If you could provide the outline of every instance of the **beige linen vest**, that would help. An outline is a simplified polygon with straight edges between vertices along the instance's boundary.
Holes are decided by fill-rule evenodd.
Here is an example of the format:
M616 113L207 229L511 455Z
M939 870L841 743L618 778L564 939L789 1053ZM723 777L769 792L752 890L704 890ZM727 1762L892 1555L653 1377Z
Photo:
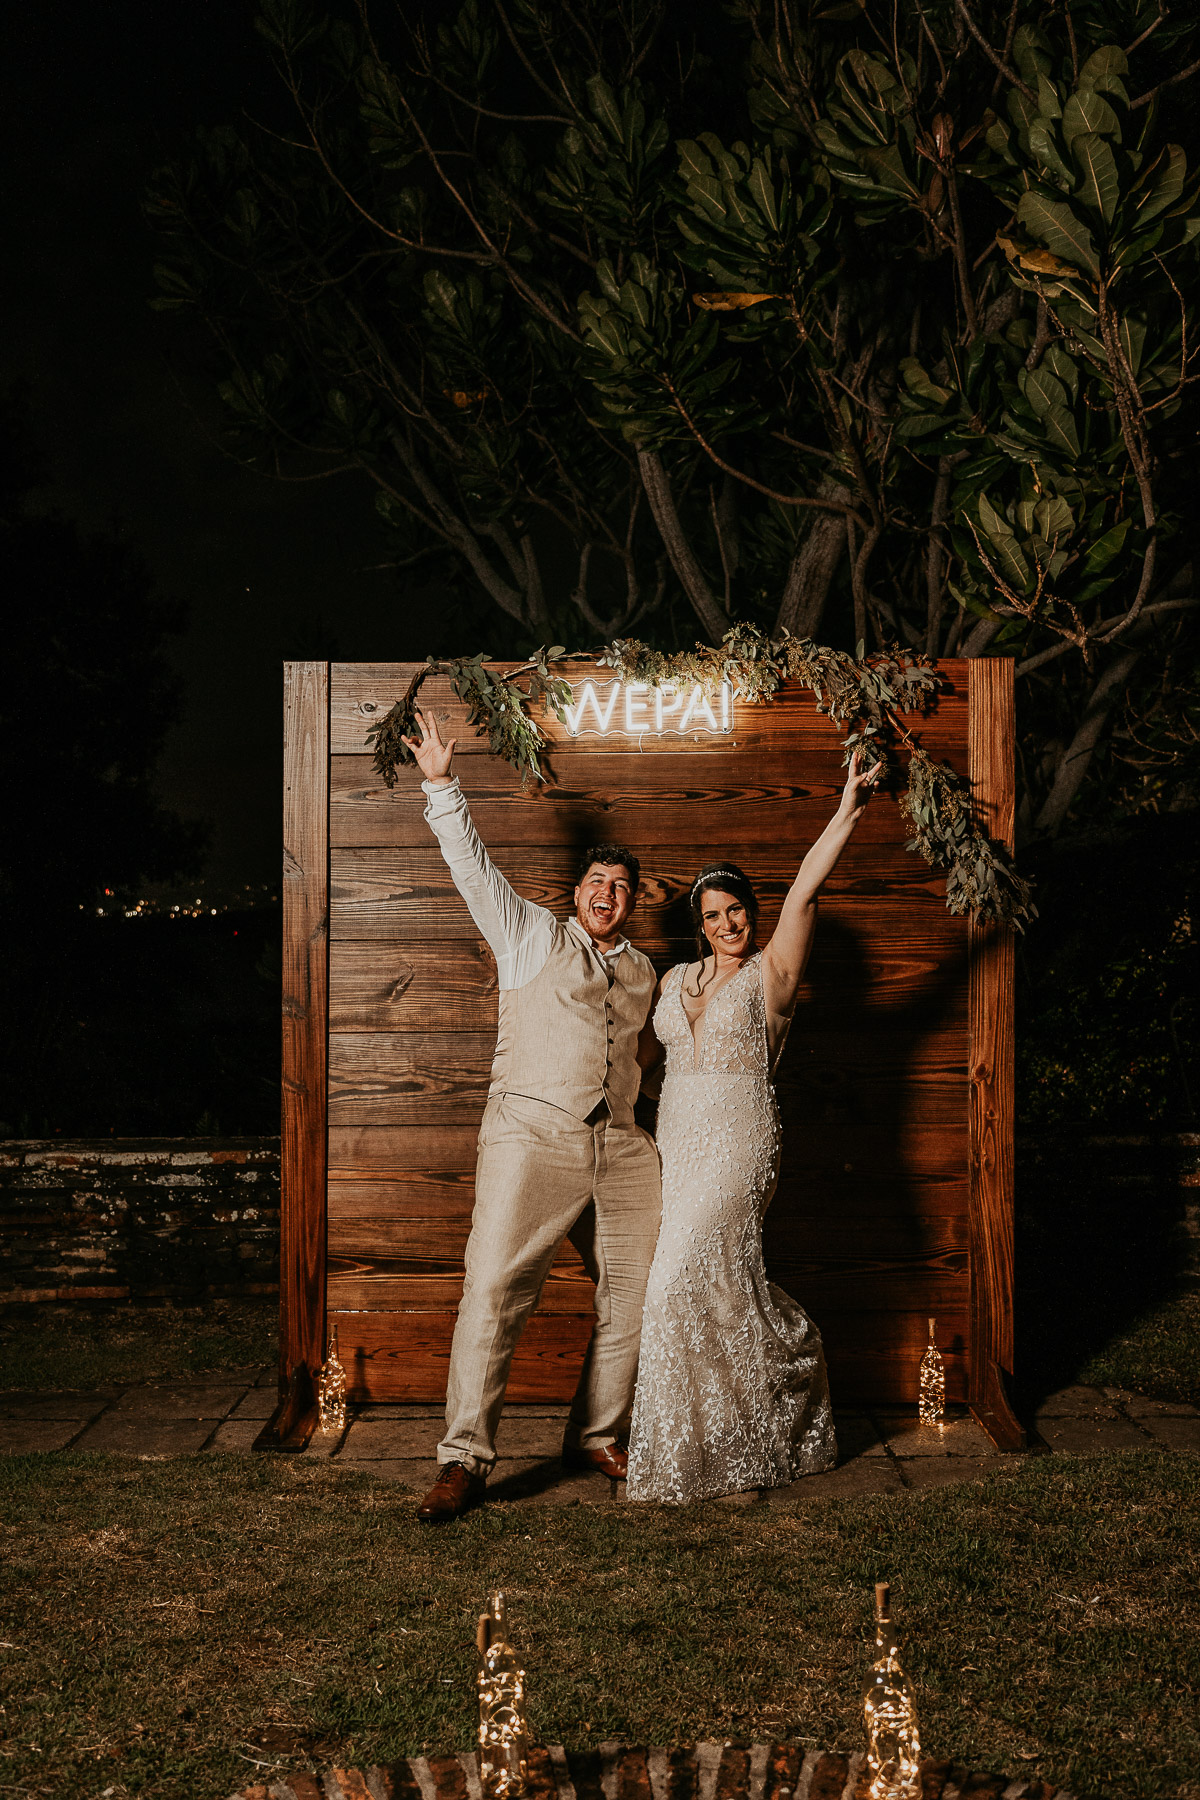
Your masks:
M611 985L600 959L562 925L557 926L548 960L537 976L522 987L500 992L498 1036L488 1096L511 1094L542 1100L583 1121L603 1099L616 1125L630 1127L640 1081L635 1047L655 989L653 964L641 953L628 947L617 961Z

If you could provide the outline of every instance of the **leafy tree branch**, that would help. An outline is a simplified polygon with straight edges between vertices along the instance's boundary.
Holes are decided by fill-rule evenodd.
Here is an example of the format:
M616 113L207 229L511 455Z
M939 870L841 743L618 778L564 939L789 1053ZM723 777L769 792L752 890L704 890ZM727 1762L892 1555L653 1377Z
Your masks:
M1200 212L1194 148L1200 17L1147 0L1061 6L1042 0L960 0L815 9L807 0L740 0L733 8L673 9L663 0L464 0L411 20L366 0L263 0L260 26L294 122L292 129L219 128L156 177L147 205L160 242L158 307L205 324L234 453L292 480L346 472L375 486L386 561L423 570L447 597L484 598L518 650L552 637L641 635L669 645L691 617L715 647L738 617L762 628L934 655L1009 655L1017 662L1025 832L1053 836L1090 805L1160 805L1161 789L1119 771L1103 747L1116 719L1160 707L1161 672L1191 667L1196 516L1190 490L1200 346L1195 304ZM1178 798L1195 793L1181 738ZM1065 756L1081 731L1092 750Z

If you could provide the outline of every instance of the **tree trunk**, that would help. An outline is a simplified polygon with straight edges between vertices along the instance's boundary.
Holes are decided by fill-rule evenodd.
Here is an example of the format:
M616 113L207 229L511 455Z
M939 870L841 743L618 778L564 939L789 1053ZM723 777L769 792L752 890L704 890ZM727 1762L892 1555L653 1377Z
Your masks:
M719 644L731 622L724 608L709 586L679 520L668 474L658 453L638 450L638 464L650 508L671 564L712 644Z
M817 513L804 540L792 560L775 623L776 632L786 629L799 637L815 637L819 631L831 587L846 544L846 519L839 513ZM817 500L853 500L853 494L833 475L825 475L817 491Z
M932 657L937 655L944 602L943 583L945 552L940 533L947 521L949 500L954 467L965 458L960 454L954 457L944 456L940 457L931 512L930 530L926 553L927 614L925 648L926 654Z
M1137 649L1128 649L1108 667L1096 682L1083 719L1059 764L1051 791L1035 821L1035 830L1042 835L1054 835L1060 830L1072 802L1084 778L1096 745L1114 708L1122 698L1125 681L1142 653Z
M454 511L441 487L431 478L411 448L399 433L391 433L391 440L399 458L439 524L445 540L462 555L489 595L503 611L523 624L529 624L526 596L500 575L484 552L474 533Z
M977 657L983 654L1001 629L1002 621L983 619L978 622L965 640L960 645L958 654L963 657Z
M776 630L787 629L798 637L813 637L819 631L834 576L846 544L846 525L844 516L832 513L818 513L790 566L776 621ZM835 478L827 476L822 480L816 497L832 501L852 502L852 492Z

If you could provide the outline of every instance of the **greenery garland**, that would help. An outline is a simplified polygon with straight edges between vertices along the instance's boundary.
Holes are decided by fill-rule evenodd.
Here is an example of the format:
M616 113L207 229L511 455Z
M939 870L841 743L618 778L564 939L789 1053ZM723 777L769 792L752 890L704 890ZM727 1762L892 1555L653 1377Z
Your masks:
M1017 931L1037 916L1029 882L1018 873L1004 847L993 844L974 817L968 783L945 762L937 762L917 744L898 716L923 712L941 681L930 658L898 646L867 656L861 641L854 656L787 633L772 639L754 625L739 624L725 634L719 647L698 643L693 650L668 655L631 638L586 653L625 682L699 684L709 691L728 681L737 697L752 704L767 701L788 680L811 689L819 712L850 729L843 740L845 764L857 749L892 771L898 737L908 749L908 786L898 803L915 830L905 848L918 851L933 868L947 871L946 902L949 912L1001 923ZM488 736L490 750L526 775L544 780L545 737L533 715L535 705L563 720L572 689L553 669L569 655L563 646L538 649L526 663L504 675L490 668L490 658L430 659L415 675L404 696L367 734L377 772L391 789L399 764L415 760L402 738L417 735L416 704L421 686L431 673L447 675L479 735Z
M545 779L541 761L546 741L529 708L538 703L562 721L564 708L572 698L569 683L551 673L550 664L564 659L568 655L563 645L536 650L528 662L504 675L489 669L490 658L482 653L470 659L431 659L417 672L401 700L366 734L368 746L374 739L374 767L389 789L395 786L397 766L416 760L402 739L417 736L416 703L420 688L431 673L448 676L456 694L467 705L469 720L479 735L488 735L490 750L526 775ZM520 685L522 675L528 677L525 688Z

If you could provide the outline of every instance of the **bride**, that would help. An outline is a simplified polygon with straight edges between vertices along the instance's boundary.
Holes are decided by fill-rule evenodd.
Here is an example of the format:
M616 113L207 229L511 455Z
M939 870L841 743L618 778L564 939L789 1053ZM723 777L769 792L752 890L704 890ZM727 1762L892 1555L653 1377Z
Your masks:
M656 1132L662 1167L662 1223L646 1296L637 1387L630 1434L627 1491L629 1500L681 1503L786 1483L833 1465L836 1451L821 1335L798 1303L766 1279L761 1224L779 1173L780 1126L771 1078L784 1045L815 929L818 892L838 862L879 776L879 765L863 773L855 753L837 812L804 858L768 944L756 948L757 899L744 873L728 860L704 867L690 892L699 960L671 968L662 979L638 1051L647 1074L666 1056Z

